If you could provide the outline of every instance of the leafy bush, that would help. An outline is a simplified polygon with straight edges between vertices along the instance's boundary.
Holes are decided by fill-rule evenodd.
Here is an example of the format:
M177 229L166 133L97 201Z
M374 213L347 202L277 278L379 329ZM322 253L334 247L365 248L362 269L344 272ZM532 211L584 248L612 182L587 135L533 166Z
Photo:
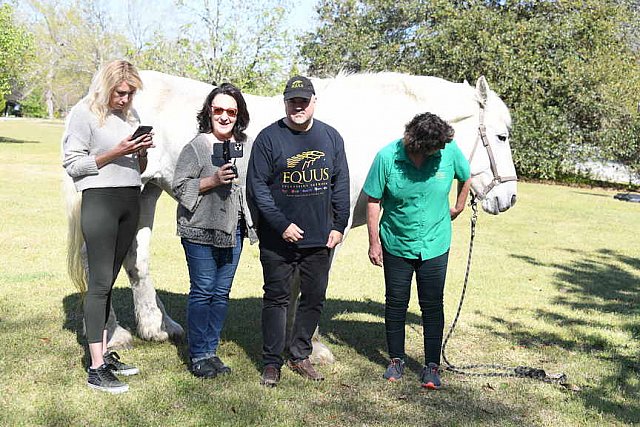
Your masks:
M640 83L639 56L630 37L638 21L625 1L607 0L529 1L462 1L436 0L416 2L409 0L323 0L318 7L321 22L317 32L308 35L301 51L309 61L311 74L323 75L334 74L342 69L353 72L393 70L422 75L434 75L454 81L473 81L483 74L511 109L514 121L512 145L519 174L531 178L556 179L573 170L576 162L595 156L628 163L637 151L637 142L628 143L635 135L628 124L637 122L636 93Z
M31 92L26 98L21 101L23 114L24 116L29 117L44 118L48 116L47 108L44 99L43 95L41 90L37 89Z

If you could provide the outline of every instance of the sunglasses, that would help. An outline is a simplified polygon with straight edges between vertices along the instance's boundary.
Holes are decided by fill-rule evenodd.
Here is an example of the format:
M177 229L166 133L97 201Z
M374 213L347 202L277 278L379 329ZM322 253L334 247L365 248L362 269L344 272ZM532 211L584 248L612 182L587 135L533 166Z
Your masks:
M213 115L220 116L224 113L226 112L227 116L233 118L237 117L238 111L236 108L230 108L226 109L221 107L211 106L212 111Z

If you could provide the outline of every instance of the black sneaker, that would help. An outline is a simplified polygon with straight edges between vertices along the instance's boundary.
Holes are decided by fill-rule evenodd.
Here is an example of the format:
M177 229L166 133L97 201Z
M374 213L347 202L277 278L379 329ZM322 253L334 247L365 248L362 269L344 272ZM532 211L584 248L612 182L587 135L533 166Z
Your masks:
M439 375L439 368L437 364L432 362L423 368L421 375L421 387L436 390L441 387L441 381Z
M224 364L218 356L214 356L208 360L210 361L210 362L216 370L218 375L219 374L227 374L232 372L231 368Z
M89 367L88 372L88 376L87 385L94 389L115 394L127 392L129 388L127 384L120 382L108 365L104 364L99 367L94 369Z
M139 369L137 367L125 364L121 362L118 354L114 351L111 351L103 355L104 362L114 374L126 376L134 375L139 373Z
M404 368L404 361L399 358L392 358L388 366L383 375L383 379L384 378L391 382L397 381L401 379L403 374Z
M192 362L191 373L195 376L201 378L213 378L217 376L218 372L211 362L211 358L203 359L196 362Z

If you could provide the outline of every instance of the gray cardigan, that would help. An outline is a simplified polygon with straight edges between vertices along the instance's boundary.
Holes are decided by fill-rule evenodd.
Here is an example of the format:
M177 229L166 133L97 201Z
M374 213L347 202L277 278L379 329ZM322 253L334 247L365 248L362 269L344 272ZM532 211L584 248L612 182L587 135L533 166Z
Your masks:
M177 162L172 186L173 194L179 203L177 209L177 234L181 237L193 242L205 244L211 244L217 247L235 247L235 231L237 227L239 213L243 212L247 227L247 233L251 243L255 243L257 239L252 218L246 203L246 176L248 160L251 150L252 140L248 139L244 143L244 157L236 159L236 166L238 170L238 181L231 184L220 186L201 194L199 190L201 178L211 176L219 169L211 163L211 147L206 134L199 134L183 148Z

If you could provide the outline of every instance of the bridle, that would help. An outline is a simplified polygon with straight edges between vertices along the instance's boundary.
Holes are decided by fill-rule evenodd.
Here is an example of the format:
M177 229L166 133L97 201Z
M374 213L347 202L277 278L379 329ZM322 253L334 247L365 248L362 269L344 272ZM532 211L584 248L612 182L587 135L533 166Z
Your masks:
M486 127L484 123L485 103L486 102L478 101L480 109L479 114L479 124L478 128L479 132L469 158L468 161L471 162L478 146L478 142L481 141L487 152L490 163L491 171L493 175L493 179L481 194L473 194L475 200L483 200L490 191L497 185L506 182L513 181L517 181L517 176L501 176L498 171L494 155L489 140L487 136Z
M556 383L568 387L567 377L564 373L554 374L547 374L543 369L527 366L512 367L496 364L470 364L462 366L452 364L448 359L446 353L446 348L459 319L467 288L469 277L478 212L477 201L482 199L497 185L504 182L517 181L517 176L501 176L498 172L496 162L488 139L484 122L484 115L485 103L479 101L480 108L479 123L479 133L469 159L470 164L480 141L487 151L493 176L493 180L481 194L472 194L470 205L472 209L469 249L467 263L461 295L456 314L444 339L441 349L441 354L445 369L463 375L478 377L514 377L535 379L549 383Z

